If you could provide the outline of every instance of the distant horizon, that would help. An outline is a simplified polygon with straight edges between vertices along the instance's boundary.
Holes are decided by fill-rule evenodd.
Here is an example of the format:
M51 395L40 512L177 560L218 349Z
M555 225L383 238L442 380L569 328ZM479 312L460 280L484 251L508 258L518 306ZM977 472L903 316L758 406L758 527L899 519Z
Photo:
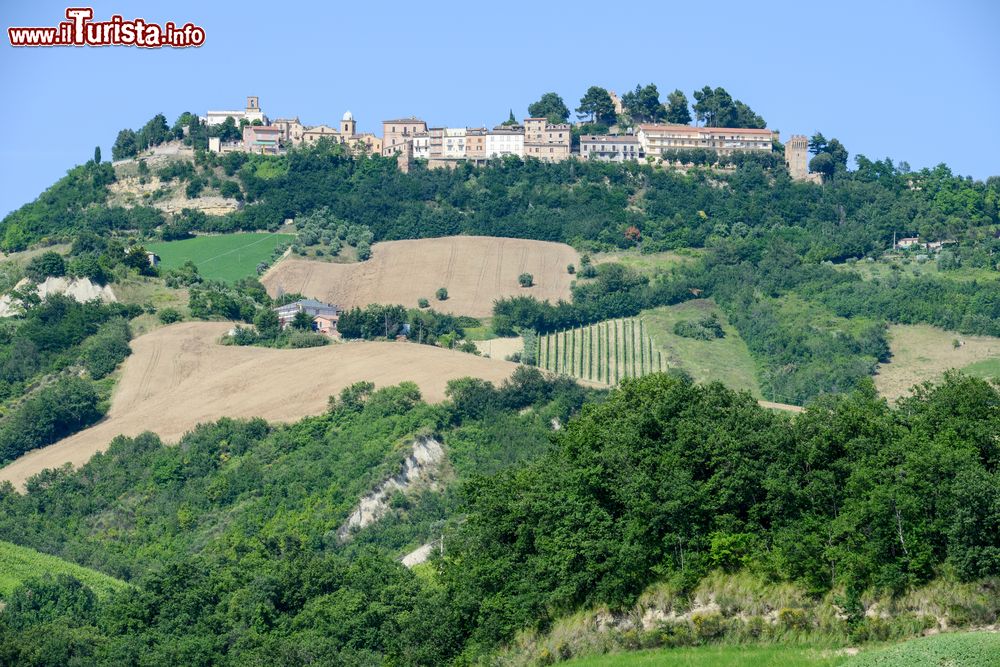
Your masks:
M0 216L33 200L72 167L90 160L96 144L107 161L119 129L137 129L159 112L171 123L185 110L202 116L209 110L241 109L247 95L257 95L268 118L297 117L306 125L336 125L344 111L351 110L361 131L381 135L381 120L414 115L437 127L492 127L505 121L511 109L519 121L527 116L527 106L548 91L561 94L575 122L579 99L592 84L624 94L639 84L656 83L662 102L677 87L689 97L702 86L722 87L760 114L782 137L819 132L846 145L853 170L856 156L905 162L915 171L944 163L955 173L981 180L1000 173L1000 43L991 32L1000 22L1000 4L969 1L941 7L929 2L873 4L851 1L830 9L771 2L765 10L733 4L710 23L695 7L649 3L614 21L597 20L588 6L532 8L501 13L452 2L427 3L418 15L398 17L395 9L366 6L351 7L348 18L331 6L300 7L262 23L258 12L186 1L155 0L137 9L125 3L95 7L95 18L106 20L113 14L204 26L205 46L182 49L141 49L123 46L11 48L4 30L0 59L10 127L17 128L0 147ZM6 9L3 26L49 26L64 20L66 3L13 1ZM647 26L659 24L661 38L649 39ZM463 21L444 20L459 10ZM696 27L671 32L672 24Z

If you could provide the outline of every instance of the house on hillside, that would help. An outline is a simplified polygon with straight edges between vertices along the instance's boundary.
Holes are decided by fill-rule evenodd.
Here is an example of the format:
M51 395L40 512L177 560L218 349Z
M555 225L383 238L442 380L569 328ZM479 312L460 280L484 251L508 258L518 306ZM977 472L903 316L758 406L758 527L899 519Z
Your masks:
M340 309L335 305L328 304L312 299L305 299L273 308L278 317L281 328L285 329L294 319L298 313L303 312L312 317L314 330L332 336L337 335L337 322L339 318Z

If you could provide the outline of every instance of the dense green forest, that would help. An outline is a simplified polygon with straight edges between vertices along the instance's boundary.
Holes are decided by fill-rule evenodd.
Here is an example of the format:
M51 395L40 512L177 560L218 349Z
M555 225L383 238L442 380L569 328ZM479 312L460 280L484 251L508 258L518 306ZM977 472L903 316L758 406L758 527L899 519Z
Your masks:
M82 303L63 295L51 295L44 300L30 305L22 317L4 319L0 331L0 405L3 411L0 417L0 464L7 463L29 450L49 444L97 421L107 408L101 395L106 393L97 382L111 373L131 352L128 344L131 336L127 320L140 312L139 307L116 304Z
M502 388L473 379L452 382L444 405L427 406L411 384L374 391L363 384L344 391L326 414L286 426L224 420L197 428L174 447L164 447L153 434L120 439L78 471L51 471L34 478L26 495L0 490L0 537L58 555L132 582L138 590L99 599L73 579L31 581L14 593L0 619L0 655L7 664L438 664L473 661L492 652L521 628L543 628L562 615L595 604L628 605L652 582L669 580L686 591L711 570L749 571L773 581L793 582L817 595L836 590L849 614L840 624L844 637L868 623L858 597L870 588L898 593L939 576L967 582L1000 575L1000 456L996 441L1000 392L985 382L954 375L891 408L870 389L820 401L798 418L766 411L748 395L661 374L628 381L605 397L524 368ZM394 498L390 515L344 544L336 532L362 494L396 470L413 437L435 436L446 446L451 483ZM393 559L419 543L442 539L444 553L418 574ZM561 420L565 428L552 432L551 419Z

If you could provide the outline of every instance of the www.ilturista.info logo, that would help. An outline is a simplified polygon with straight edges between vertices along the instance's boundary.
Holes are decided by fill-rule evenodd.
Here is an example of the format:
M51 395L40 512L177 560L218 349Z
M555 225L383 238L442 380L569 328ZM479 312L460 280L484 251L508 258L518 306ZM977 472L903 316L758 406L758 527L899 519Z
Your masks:
M8 34L11 45L16 47L61 46L134 46L148 48L173 47L180 48L201 46L205 40L205 29L190 23L178 27L173 21L161 25L149 22L141 18L126 21L121 15L114 15L107 21L93 21L93 8L67 8L65 14L67 21L63 21L54 27L8 27Z

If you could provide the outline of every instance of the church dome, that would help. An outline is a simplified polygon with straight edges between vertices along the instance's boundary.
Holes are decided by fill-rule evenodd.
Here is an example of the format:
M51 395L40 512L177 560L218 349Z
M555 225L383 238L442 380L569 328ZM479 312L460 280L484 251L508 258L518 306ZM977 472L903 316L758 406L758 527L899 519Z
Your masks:
M343 121L354 121L352 113L348 110L344 114L342 118Z

